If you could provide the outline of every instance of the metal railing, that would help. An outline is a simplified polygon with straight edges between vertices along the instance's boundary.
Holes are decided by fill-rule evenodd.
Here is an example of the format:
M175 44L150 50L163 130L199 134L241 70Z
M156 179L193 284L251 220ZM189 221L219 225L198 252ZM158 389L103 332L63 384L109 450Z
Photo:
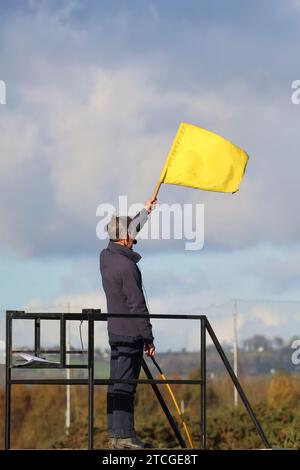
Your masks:
M147 379L128 380L114 379L95 379L94 374L94 321L106 321L109 316L127 317L132 314L103 314L99 309L83 309L81 314L75 313L27 313L23 311L6 311L6 363L5 426L5 449L10 449L11 427L11 389L14 384L76 385L88 385L88 449L93 449L94 445L94 386L116 383L150 384L173 431L181 448L188 448L176 423L157 385L162 384L188 384L200 386L200 404L199 408L200 420L200 444L202 449L206 449L206 337L208 333L235 387L265 447L271 447L243 389L236 376L206 316L202 315L149 314L150 318L159 319L196 320L200 321L200 379L196 380L168 379L169 380L154 379L144 359L142 361L142 366ZM14 353L20 352L20 350L14 350L12 346L12 326L13 320L34 320L34 351L29 351L37 356L42 353L59 353L60 360L58 364L53 364L33 367L37 369L45 368L58 369L88 369L88 375L86 379L71 378L67 379L49 378L38 379L28 378L12 378L12 369L17 368L12 359ZM66 351L66 321L88 321L88 347L87 351L88 357L87 364L66 364L66 354L74 354L84 352L75 350ZM57 351L41 349L40 325L42 320L60 320L60 347ZM149 315L135 314L135 317L143 318ZM22 367L23 372L27 367Z

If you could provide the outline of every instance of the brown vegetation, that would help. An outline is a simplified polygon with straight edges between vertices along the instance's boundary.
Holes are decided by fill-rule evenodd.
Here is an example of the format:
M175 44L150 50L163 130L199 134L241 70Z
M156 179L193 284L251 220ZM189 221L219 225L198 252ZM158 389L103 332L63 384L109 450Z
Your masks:
M71 394L72 408L72 423L69 435L64 434L65 402L65 386L37 386L14 385L12 395L12 448L87 448L87 388L83 386L72 386ZM297 405L299 398L299 380L286 374L278 373L271 377L254 377L244 380L244 386L270 442L275 447L300 448L300 412ZM233 407L233 388L227 377L221 376L208 382L207 391L208 406L207 413L208 448L219 449L261 448L262 444L243 406ZM138 389L136 405L136 427L140 436L152 442L159 448L174 448L178 445L155 397L148 385L140 385ZM185 405L185 415L196 447L199 447L199 421L200 399L199 387L195 385L173 385L172 387L178 400L183 400ZM106 389L103 385L95 388L95 448L106 448ZM0 432L3 437L4 425L4 390L0 391L1 410ZM179 422L173 405L165 388L162 384L160 388L175 418ZM199 369L189 376L199 378Z

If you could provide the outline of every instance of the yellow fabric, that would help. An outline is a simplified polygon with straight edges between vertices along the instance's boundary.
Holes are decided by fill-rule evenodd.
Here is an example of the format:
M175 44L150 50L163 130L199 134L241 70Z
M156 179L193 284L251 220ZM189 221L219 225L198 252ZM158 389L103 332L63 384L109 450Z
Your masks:
M246 152L226 139L205 129L186 123L181 123L162 172L159 181L162 183L187 186L205 190L225 192L233 192L237 191L242 178L244 174L247 162L249 157Z

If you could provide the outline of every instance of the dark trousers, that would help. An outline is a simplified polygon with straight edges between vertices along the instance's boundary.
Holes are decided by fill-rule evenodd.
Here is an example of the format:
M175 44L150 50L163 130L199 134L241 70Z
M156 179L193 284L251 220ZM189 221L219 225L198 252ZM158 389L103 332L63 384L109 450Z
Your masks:
M108 385L107 400L107 414L108 434L111 437L124 438L135 436L134 421L134 405L136 389L136 384L116 383ZM140 374L144 342L141 337L132 337L120 335L116 335L109 332L109 342L111 350L110 371L110 378L115 379L138 379Z

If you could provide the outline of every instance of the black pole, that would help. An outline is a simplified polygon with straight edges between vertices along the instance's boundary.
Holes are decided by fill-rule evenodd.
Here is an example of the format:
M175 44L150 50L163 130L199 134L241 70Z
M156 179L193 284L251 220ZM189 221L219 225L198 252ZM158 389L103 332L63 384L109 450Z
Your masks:
M164 399L159 390L158 386L155 384L151 384L153 390L158 400L173 431L182 449L183 448L187 448L187 447L183 438L174 419L169 410ZM153 377L144 358L142 360L142 366L145 373L148 379L153 380Z
M39 356L41 347L40 344L40 318L36 318L35 320L34 327L35 325L34 343L35 356Z
M94 319L93 310L89 310L88 321L88 410L89 408L88 417L88 449L91 450L93 449L94 425Z
M200 423L200 434L201 446L204 451L206 448L206 319L201 317L200 324L200 340L201 344L200 361L201 362L200 367L200 373L202 382L200 386L201 394Z
M60 367L63 368L65 367L66 363L66 320L64 316L64 313L61 313L60 320Z
M245 393L232 368L224 352L222 347L217 338L208 320L206 318L206 327L209 334L219 354L231 378L248 413L262 441L267 448L271 448L271 446L250 404Z
M12 320L10 312L6 312L6 385L5 390L6 388L5 399L5 441L4 445L5 449L10 449L10 444L11 422L11 362L12 338Z

